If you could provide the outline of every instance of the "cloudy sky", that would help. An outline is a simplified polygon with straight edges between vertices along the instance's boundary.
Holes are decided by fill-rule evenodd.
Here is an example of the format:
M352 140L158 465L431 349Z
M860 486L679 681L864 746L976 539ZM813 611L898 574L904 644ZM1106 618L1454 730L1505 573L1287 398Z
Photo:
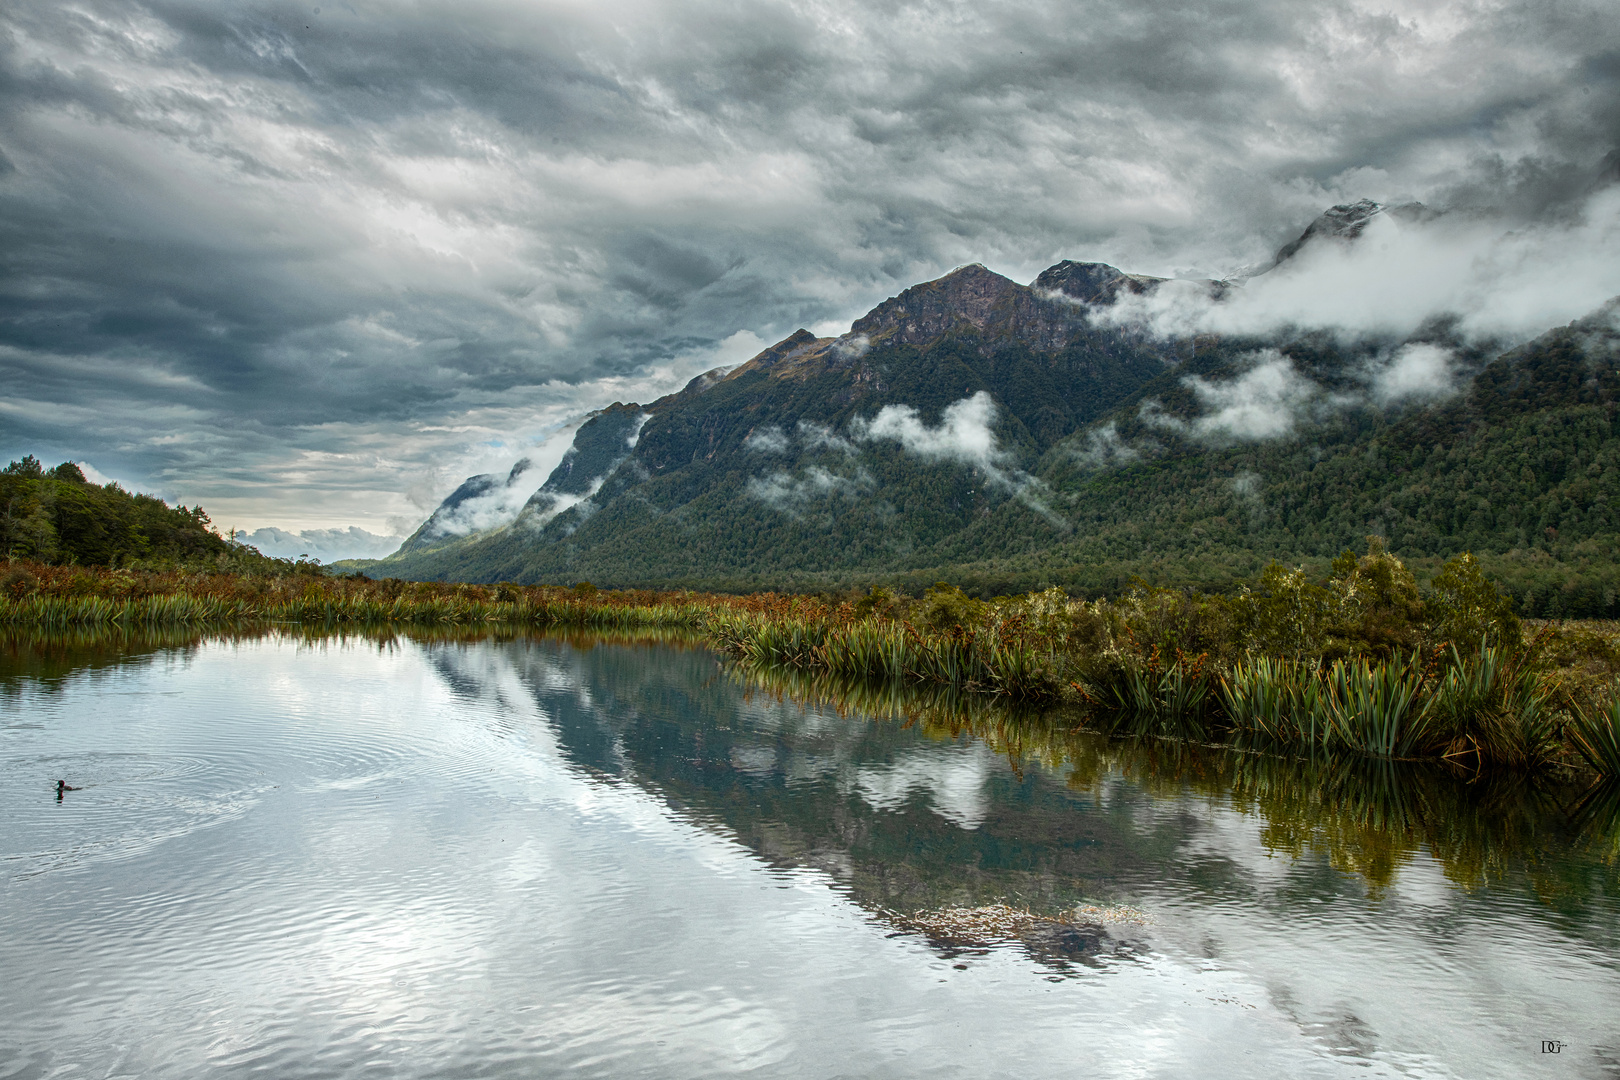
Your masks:
M1263 261L1326 206L1363 197L1486 213L1507 233L1613 239L1589 220L1592 183L1620 139L1620 25L1611 0L1460 2L1241 0L1189 2L804 2L444 3L8 0L0 9L0 455L82 460L124 484L207 507L221 526L408 531L466 474L506 467L524 451L559 454L566 424L612 400L647 400L714 364L737 361L802 325L828 334L903 287L974 260L1023 281L1065 256L1167 275L1219 274Z

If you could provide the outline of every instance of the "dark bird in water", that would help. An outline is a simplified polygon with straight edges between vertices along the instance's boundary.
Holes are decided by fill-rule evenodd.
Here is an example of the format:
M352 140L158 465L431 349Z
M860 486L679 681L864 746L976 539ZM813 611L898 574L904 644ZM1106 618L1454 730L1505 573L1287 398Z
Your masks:
M65 780L59 780L57 787L57 798L60 802L64 793L68 791L75 791L81 789L66 784Z

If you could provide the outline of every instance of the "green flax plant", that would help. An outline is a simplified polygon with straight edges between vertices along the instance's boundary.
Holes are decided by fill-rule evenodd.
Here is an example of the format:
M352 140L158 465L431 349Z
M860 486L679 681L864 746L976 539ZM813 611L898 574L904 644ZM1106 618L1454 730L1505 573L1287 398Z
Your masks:
M1323 685L1313 665L1299 661L1261 656L1241 661L1219 679L1219 703L1231 727L1234 744L1245 749L1285 752L1326 749L1332 730L1329 713L1322 700Z
M1104 726L1116 733L1172 737L1194 741L1207 741L1211 735L1211 683L1207 670L1207 654L1187 658L1177 650L1176 660L1164 665L1156 645L1142 663L1122 665L1108 683L1103 701L1113 715L1104 720Z
M1610 774L1585 792L1572 811L1571 818L1579 833L1586 838L1588 848L1610 867L1620 866L1620 776Z
M1432 725L1449 758L1473 756L1477 761L1528 768L1543 766L1557 753L1559 728L1555 706L1555 687L1533 667L1533 649L1481 644L1478 648L1466 653L1451 645L1447 669L1433 689L1430 708Z
M1568 733L1577 750L1596 772L1612 781L1620 776L1620 684L1609 687L1590 701L1576 704L1572 709Z
M1374 757L1410 758L1423 748L1431 727L1429 703L1420 696L1425 681L1420 655L1396 656L1387 663L1375 663L1362 659L1336 661L1321 677L1325 688L1322 695L1332 732L1331 739L1336 746Z
M118 599L96 596L37 596L24 599L0 598L0 626L58 631L73 627L103 625L142 626L196 626L231 623L255 617L254 606L243 601L203 595L169 594L147 597Z

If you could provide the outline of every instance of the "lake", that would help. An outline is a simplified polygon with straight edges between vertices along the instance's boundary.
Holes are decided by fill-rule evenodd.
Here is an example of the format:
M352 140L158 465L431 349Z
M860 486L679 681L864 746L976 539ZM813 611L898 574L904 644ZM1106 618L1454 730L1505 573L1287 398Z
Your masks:
M214 638L6 640L0 657L0 1077L585 1077L1069 1077L1620 1076L1620 833L1612 800L1579 803L1580 791L1100 739L1059 718L953 713L950 702L869 699L751 677L705 649L677 641L266 633Z

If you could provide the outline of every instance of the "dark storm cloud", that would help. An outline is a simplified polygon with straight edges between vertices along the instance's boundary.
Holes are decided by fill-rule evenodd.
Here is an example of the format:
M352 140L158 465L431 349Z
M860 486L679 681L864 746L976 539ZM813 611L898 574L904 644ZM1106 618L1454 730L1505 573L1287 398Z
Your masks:
M443 484L551 432L564 413L661 388L755 340L851 316L910 283L974 259L1026 278L1060 257L1105 258L1142 271L1216 272L1263 260L1327 204L1366 196L1489 209L1524 221L1570 217L1620 136L1620 30L1607 3L1039 3L319 4L11 0L0 18L0 451L70 455L189 499L239 499L245 524L378 524L436 464Z

